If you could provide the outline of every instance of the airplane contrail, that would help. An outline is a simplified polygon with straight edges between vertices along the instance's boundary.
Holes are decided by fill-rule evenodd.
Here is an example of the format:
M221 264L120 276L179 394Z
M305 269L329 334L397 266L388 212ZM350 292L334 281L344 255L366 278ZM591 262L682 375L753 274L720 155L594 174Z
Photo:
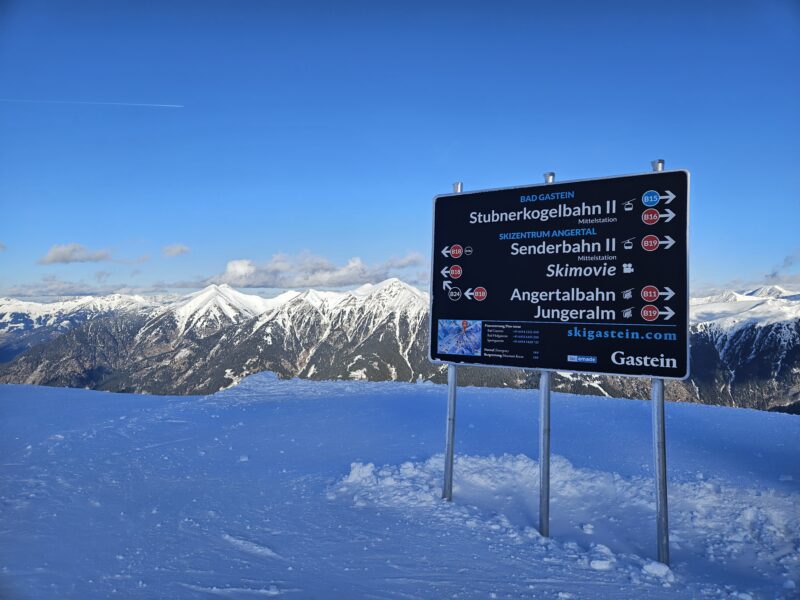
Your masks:
M184 108L184 105L170 104L138 103L116 102L85 101L71 100L48 100L26 99L16 99L0 98L0 102L13 103L28 103L51 104L66 104L89 105L117 106L138 107L161 108Z

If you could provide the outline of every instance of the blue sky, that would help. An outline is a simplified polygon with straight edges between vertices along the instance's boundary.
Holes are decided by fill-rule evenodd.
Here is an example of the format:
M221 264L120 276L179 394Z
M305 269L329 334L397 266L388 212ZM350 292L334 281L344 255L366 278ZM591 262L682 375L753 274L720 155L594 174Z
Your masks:
M691 269L693 286L747 285L768 280L800 287L800 169L797 164L800 133L800 7L795 1L719 2L388 3L384 2L48 2L4 0L0 12L0 294L37 296L80 292L188 290L214 280L256 288L351 286L392 275L423 284L430 252L431 198L462 179L466 190L541 183L543 172L553 170L561 181L648 171L650 159L665 158L668 167L692 171Z

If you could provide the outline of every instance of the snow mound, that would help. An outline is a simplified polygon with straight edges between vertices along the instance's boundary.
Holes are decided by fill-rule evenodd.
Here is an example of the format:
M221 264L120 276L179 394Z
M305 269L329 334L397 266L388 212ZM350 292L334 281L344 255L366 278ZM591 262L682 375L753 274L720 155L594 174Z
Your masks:
M525 455L455 456L453 504L441 502L443 455L436 455L428 460L376 467L372 464L352 463L349 473L328 492L328 499L349 498L357 508L372 506L409 511L409 520L434 518L449 528L470 528L509 544L544 543L531 524L536 522L539 476L538 462ZM720 565L739 564L742 569L751 569L766 575L780 570L795 578L800 574L800 494L735 487L699 476L695 481L670 484L670 528L673 544ZM578 468L562 456L553 456L551 462L551 501L560 518L580 526L588 545L578 560L594 571L620 571L631 578L640 574L670 583L676 578L670 568L633 553L623 542L633 524L652 521L654 503L652 479L626 476L595 469ZM549 548L565 562L576 549L574 545L548 541ZM602 514L602 523L587 528L586 523ZM607 544L593 543L588 535L605 539Z

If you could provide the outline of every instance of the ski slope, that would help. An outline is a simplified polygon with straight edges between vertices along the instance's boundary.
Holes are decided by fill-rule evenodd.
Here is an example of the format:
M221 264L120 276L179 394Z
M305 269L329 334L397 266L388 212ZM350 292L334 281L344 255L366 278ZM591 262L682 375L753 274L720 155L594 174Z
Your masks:
M649 402L553 394L551 540L541 538L536 531L538 471L536 452L538 403L535 391L468 388L459 390L454 503L440 501L446 387L426 384L285 381L266 373L248 377L235 387L207 397L156 397L15 385L0 385L0 596L4 598L386 598L798 598L800 582L800 418L790 415L686 404L667 404L668 460L672 570L654 562L655 536Z

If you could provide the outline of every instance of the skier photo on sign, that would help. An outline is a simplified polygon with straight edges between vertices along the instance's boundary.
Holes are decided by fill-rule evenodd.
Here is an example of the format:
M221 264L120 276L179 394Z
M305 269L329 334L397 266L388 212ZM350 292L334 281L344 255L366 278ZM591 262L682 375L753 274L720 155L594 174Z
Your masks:
M481 354L482 321L439 319L438 324L438 332L437 341L438 351L444 354L478 356Z

